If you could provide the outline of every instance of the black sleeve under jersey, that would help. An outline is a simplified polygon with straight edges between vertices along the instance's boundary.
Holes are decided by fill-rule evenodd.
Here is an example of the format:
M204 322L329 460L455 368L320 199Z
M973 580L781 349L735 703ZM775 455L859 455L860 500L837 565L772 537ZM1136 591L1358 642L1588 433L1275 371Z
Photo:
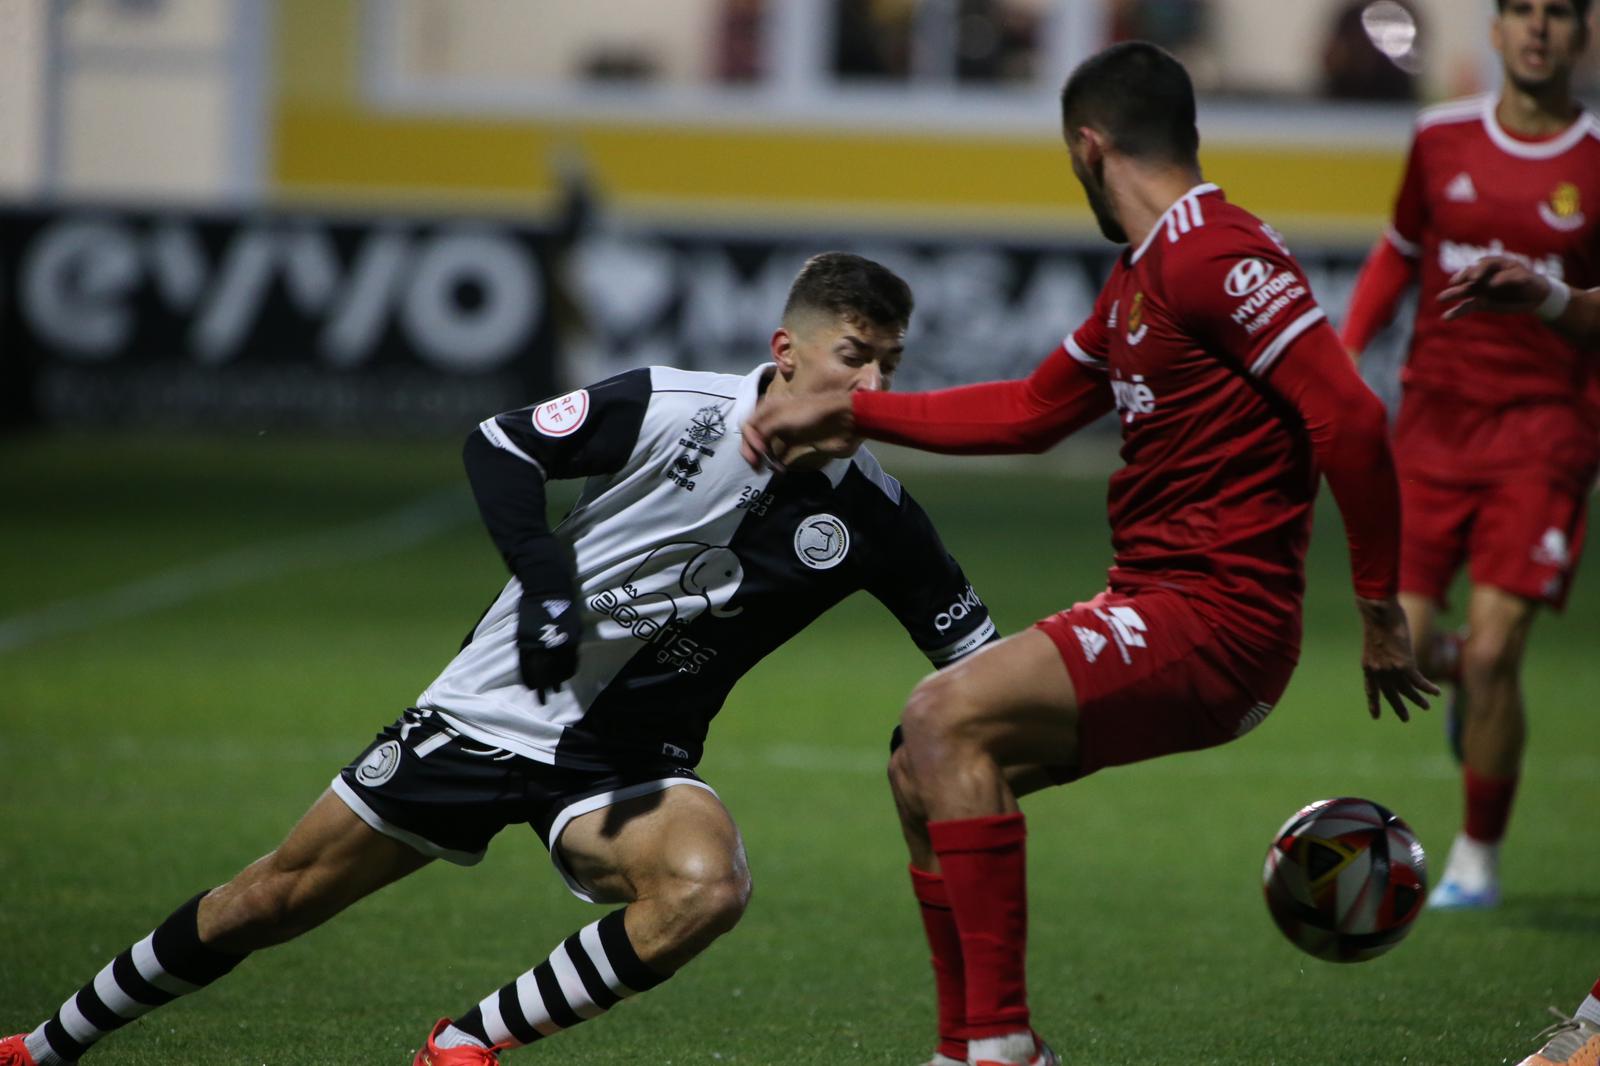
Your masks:
M573 563L551 534L546 508L545 480L612 474L623 468L635 447L651 391L648 369L624 373L591 387L487 419L467 439L463 454L467 474L487 530L512 573L529 592L556 592L570 589L574 582Z
M950 664L999 636L984 604L952 555L947 551L926 512L902 488L892 521L893 533L879 559L874 559L867 589L892 612L936 668Z

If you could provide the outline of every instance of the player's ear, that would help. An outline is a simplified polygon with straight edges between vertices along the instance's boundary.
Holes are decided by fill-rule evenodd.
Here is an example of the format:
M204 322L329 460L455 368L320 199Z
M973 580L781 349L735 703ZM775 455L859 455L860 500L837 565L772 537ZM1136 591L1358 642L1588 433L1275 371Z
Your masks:
M773 360L781 374L787 379L794 373L795 366L794 349L794 336L786 326L780 326L772 335L769 344Z
M1091 127L1083 126L1077 132L1080 153L1084 163L1091 172L1096 171L1106 155L1108 139L1102 132Z

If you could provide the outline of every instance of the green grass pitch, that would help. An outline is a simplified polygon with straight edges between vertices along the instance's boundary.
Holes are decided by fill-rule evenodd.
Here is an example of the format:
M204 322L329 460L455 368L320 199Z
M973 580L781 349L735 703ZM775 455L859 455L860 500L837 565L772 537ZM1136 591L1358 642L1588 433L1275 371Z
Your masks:
M342 764L430 681L502 580L500 564L473 516L452 443L385 445L309 441L43 437L0 442L0 1034L28 1029L180 901L270 849ZM1258 877L1270 834L1300 804L1335 794L1361 794L1392 806L1416 828L1438 870L1458 821L1459 787L1435 711L1409 724L1369 721L1362 703L1355 618L1337 515L1324 494L1311 565L1303 662L1281 705L1258 731L1226 748L1114 771L1030 800L1031 986L1037 1024L1072 1064L1444 1064L1516 1062L1552 1003L1569 1012L1600 971L1600 863L1594 804L1600 773L1600 577L1580 581L1567 616L1538 622L1526 678L1532 723L1528 767L1504 862L1505 904L1491 914L1425 914L1412 936L1384 959L1347 967L1302 957L1274 931L1261 900ZM753 671L715 724L703 768L743 827L756 893L743 924L668 984L571 1033L509 1056L508 1063L914 1064L932 1048L931 981L882 768L885 738L924 662L881 606L858 596ZM295 943L257 955L222 983L157 1012L105 1041L89 1062L140 1064L404 1064L435 1018L467 1009L601 912L567 896L531 831L507 830L476 869L435 864ZM1108 556L1102 480L974 465L914 470L906 477L1008 633L1101 587Z

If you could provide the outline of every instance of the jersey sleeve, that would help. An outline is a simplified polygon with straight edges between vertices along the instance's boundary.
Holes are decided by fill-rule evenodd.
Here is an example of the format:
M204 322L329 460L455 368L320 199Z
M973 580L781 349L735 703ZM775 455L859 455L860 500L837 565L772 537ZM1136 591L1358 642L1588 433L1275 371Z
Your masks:
M998 637L998 633L981 598L942 542L925 511L896 483L899 495L883 542L887 547L873 563L873 572L866 589L890 610L934 666L943 668Z
M597 384L487 419L478 428L492 446L536 467L544 478L562 479L611 474L622 469L635 448L651 394L650 370L640 369L621 374Z
M1424 193L1421 136L1417 135L1413 139L1391 219L1385 237L1394 248L1409 259L1415 259L1420 255L1423 236L1427 221L1427 207Z
M1107 372L1110 334L1115 325L1113 305L1109 296L1112 286L1107 283L1098 295L1089 317L1071 334L1063 342L1063 348L1068 355L1085 367L1102 372Z
M1274 230L1253 220L1223 228L1208 240L1179 243L1184 253L1170 260L1166 275L1167 300L1183 330L1254 377L1266 377L1295 340L1326 319L1302 270Z

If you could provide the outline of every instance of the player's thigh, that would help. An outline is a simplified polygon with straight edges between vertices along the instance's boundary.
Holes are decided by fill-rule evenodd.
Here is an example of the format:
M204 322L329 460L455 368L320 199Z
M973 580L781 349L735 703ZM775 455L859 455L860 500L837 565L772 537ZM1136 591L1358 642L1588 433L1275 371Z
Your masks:
M741 835L729 812L713 792L686 783L641 795L580 815L567 823L554 843L565 870L598 902L632 902L685 883L749 884L749 870Z
M413 848L374 830L329 789L325 791L269 857L271 868L278 871L305 871L318 890L339 886L340 895L362 896L424 866L432 859Z
M1438 606L1445 605L1449 585L1467 557L1468 547L1481 497L1477 488L1432 480L1423 474L1413 473L1403 477L1401 486L1402 526L1400 589L1404 597Z
M330 790L325 792L300 819L278 847L208 894L201 906L198 922L202 938L225 947L236 941L245 949L275 942L317 924L377 890L417 870L432 860L414 849L373 830Z
M978 745L1003 766L1037 765L1043 752L1050 761L1071 762L1076 750L1077 708L1074 686L1055 643L1039 629L1030 629L993 644L924 680L913 694L903 714L903 727L915 760L917 745L945 739Z
M1533 602L1560 608L1565 603L1582 554L1589 500L1587 492L1545 477L1506 478L1490 491L1472 533L1470 573L1474 586L1488 586Z
M1413 647L1419 649L1427 649L1434 631L1439 605L1435 599L1415 592L1401 592L1398 598L1407 621Z
M1488 585L1474 585L1470 592L1467 614L1467 646L1463 651L1469 660L1476 658L1501 667L1514 666L1521 661L1539 608L1538 603L1516 593Z
M1107 592L1042 621L1037 628L1052 638L1072 680L1076 702L1077 748L1070 766L1075 777L1110 767L1231 742L1256 727L1267 717L1287 685L1295 664L1294 648L1255 646L1200 610L1202 594L1160 589L1130 594Z

